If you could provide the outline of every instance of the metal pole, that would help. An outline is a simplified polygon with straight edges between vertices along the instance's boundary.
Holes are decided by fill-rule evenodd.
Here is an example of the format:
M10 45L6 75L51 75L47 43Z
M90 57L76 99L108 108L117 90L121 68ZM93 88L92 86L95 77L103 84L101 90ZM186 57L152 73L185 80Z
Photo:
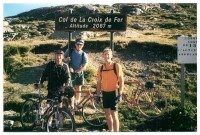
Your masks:
M114 51L114 47L113 40L114 32L110 32L110 44L112 51Z
M72 32L71 31L67 32L69 33L68 38L68 52L69 50L68 56L70 56L69 52L70 54L70 46L72 38ZM74 9L70 9L69 13L70 12L71 15L73 10Z
M110 46L112 50L113 52L114 50L114 43L113 42L114 32L110 32ZM111 14L113 14L114 10L113 12L113 8L111 11Z
M184 108L185 92L185 68L184 64L181 64L181 107Z

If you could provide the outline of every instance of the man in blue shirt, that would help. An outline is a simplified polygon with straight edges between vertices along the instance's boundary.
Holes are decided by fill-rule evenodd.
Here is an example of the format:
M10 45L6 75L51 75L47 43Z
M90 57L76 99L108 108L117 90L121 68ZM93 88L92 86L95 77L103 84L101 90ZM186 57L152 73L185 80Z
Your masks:
M75 44L75 48L69 50L67 49L64 55L65 57L65 62L68 62L71 74L72 79L72 83L75 88L76 91L81 91L81 87L84 83L84 76L83 71L85 70L88 63L88 59L87 55L82 49L84 45L84 40L82 39L77 39ZM77 105L80 101L81 95L81 93L76 93L75 98L76 99L75 102ZM72 99L72 107L74 107L74 96Z

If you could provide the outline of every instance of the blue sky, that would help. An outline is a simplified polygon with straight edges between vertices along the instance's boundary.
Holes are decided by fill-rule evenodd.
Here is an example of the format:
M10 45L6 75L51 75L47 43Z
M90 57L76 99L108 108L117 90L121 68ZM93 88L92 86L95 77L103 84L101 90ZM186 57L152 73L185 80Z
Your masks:
M157 3L158 1L156 0L149 0L144 2L144 0L40 0L28 1L24 2L24 0L0 0L3 1L3 17L6 17L16 15L23 12L30 11L30 10L42 7L46 7L62 5L77 4L100 4L111 5L115 3L143 3ZM171 0L170 0L173 4L173 2L178 3L185 3L185 1L187 1L186 3L189 1L187 0L175 0L172 2ZM166 3L170 1L168 0L166 0L163 2ZM191 3L195 2L193 2L197 0L190 0ZM159 3L160 2L164 1L163 0L159 0Z
M102 0L102 2L95 1L87 0L87 3L81 2L76 1L78 0L70 1L69 0L65 2L61 2L47 3L16 3L18 2L12 3L3 3L3 17L6 17L16 15L23 12L30 11L30 10L42 7L46 7L55 6L63 5L76 4L91 4L89 3L96 4L101 4L112 5L114 3L118 1L119 0L112 0L108 2L104 2L104 4ZM88 1L92 1L90 2Z
M16 15L23 12L29 11L33 9L40 8L38 7L43 7L56 6L60 4L55 4L39 3L4 3L3 6L3 16L6 17Z

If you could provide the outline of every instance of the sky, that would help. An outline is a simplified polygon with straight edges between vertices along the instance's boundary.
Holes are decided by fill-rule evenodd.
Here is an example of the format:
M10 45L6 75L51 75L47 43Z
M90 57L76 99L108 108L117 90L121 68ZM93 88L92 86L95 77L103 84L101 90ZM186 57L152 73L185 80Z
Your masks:
M193 1L195 2L196 0L174 0L176 1L168 0L164 0L166 1L160 0L150 0L146 1L142 0L36 0L32 1L30 0L25 2L24 0L1 0L3 5L3 17L6 17L16 15L23 12L30 11L30 10L42 7L46 7L63 5L76 4L100 4L111 5L115 3L152 3L164 2L165 3L169 2L176 3L188 3L188 2L192 3Z
M112 5L113 3L120 2L120 0L110 0L105 2L105 0L98 1L96 0L97 1L91 0L87 0L87 2L85 2L82 0L81 2L76 0L70 0L55 2L56 1L49 3L51 2L46 2L45 4L45 0L41 1L44 3L37 2L36 4L34 0L34 3L29 3L25 2L24 4L22 1L22 3L15 1L11 3L12 2L8 2L8 0L5 1L7 2L3 3L3 17L6 17L16 15L23 12L30 11L30 10L42 7L46 7L55 6L63 5L76 4L101 4ZM124 0L127 1L129 0Z
M3 17L11 16L16 15L23 12L30 11L30 10L42 7L46 7L62 5L77 4L100 4L111 5L115 3L197 3L197 0L163 0L147 0L149 1L143 0L33 0L25 0L1 0L0 3L0 19L3 20ZM2 89L3 81L3 77L0 77L0 82L1 88L0 86L0 91L4 91ZM4 58L3 57L3 44L0 49L0 58ZM3 60L1 59L0 68L2 72L3 70ZM3 39L3 32L0 32L0 40L2 43ZM3 129L3 125L0 125L0 133L2 134L4 133L2 127ZM3 100L1 100L0 110L3 110ZM3 119L4 118L0 117L0 121L4 121L3 120ZM3 99L3 95L2 93L0 99ZM1 28L3 28L2 23L0 23ZM199 73L200 69L198 67L198 75ZM199 10L199 3L197 9ZM200 97L199 92L198 91L198 96ZM1 76L3 76L3 72L0 73L2 73ZM198 117L198 121L199 123L199 119L200 117ZM199 18L199 13L198 16L197 18ZM200 56L200 55L197 55L197 57ZM200 131L199 129L198 127L198 131ZM188 133L184 133L186 134L188 135ZM196 30L199 31L199 30L200 29ZM169 133L170 132L166 133L169 134ZM198 100L199 102L199 97ZM0 123L3 124L2 122ZM195 134L197 133L196 131ZM164 134L163 132L162 135Z

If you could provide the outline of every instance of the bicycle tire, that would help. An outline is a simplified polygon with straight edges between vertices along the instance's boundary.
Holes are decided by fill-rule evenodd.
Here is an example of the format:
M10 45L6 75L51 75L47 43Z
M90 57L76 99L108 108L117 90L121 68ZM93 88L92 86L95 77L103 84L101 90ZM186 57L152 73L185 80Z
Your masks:
M97 98L97 96L93 96L86 100L82 107L82 115L85 122L91 126L98 127L104 126L106 124L106 120L105 113L103 110L103 100L101 96L98 104L95 99Z
M165 96L157 89L153 88L154 89L148 89L144 91L141 92L138 96L137 101L138 105L138 109L139 109L141 113L147 117L152 118L158 117L163 114L167 107L167 100Z
M46 123L46 131L49 132L74 132L76 131L76 127L74 118L71 113L72 112L70 112L66 109L60 109L58 110L59 111L55 110L48 116Z
M25 101L22 106L20 114L20 118L22 126L27 130L29 130L33 129L34 125L35 127L35 121L37 116L38 116L37 112L38 114L38 109L37 102L33 100L29 99Z

